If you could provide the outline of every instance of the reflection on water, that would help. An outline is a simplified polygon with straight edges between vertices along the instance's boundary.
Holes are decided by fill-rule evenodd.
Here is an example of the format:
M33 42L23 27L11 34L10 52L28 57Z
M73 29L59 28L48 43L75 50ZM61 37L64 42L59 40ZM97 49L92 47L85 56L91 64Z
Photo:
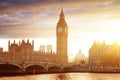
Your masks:
M68 73L64 74L60 73L62 74L45 74L35 75L21 76L7 77L0 77L0 80L120 80L120 74L109 74L105 73L107 74L101 73Z
M65 74L59 74L56 76L56 80L71 80L70 76Z

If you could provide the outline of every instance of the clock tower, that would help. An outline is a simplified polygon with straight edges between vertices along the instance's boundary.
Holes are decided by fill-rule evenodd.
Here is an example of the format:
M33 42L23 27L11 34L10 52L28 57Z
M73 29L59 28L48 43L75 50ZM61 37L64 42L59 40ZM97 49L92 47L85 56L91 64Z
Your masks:
M57 36L56 41L57 39L56 43L57 45L56 44L57 48L56 52L57 54L57 63L64 64L68 63L68 28L66 23L64 14L63 9L62 9L60 14L58 24L57 22L56 33L56 38Z

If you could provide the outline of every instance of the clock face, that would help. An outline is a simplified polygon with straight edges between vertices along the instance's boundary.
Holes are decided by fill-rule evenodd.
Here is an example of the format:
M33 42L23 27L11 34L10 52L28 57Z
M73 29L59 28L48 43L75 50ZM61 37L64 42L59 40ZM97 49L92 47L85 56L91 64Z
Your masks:
M58 32L62 32L62 28L58 28Z

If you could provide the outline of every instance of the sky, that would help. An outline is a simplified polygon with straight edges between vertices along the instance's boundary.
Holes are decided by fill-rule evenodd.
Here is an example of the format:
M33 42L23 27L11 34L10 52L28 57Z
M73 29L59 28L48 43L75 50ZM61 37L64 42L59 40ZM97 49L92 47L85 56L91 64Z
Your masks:
M62 8L64 9L65 18L68 26L68 46L69 58L72 59L78 52L80 48L82 52L82 53L88 56L88 52L94 41L95 40L101 42L105 39L106 43L111 44L115 41L119 41L117 42L120 43L120 16L120 0L0 0L0 47L4 47L4 51L7 51L7 43L10 38L12 42L14 38L15 39L23 39L27 38L34 39L36 43L35 46L35 50L39 50L39 45L43 44L45 45L49 44L53 45L54 51L56 47L56 26L59 19L59 15Z

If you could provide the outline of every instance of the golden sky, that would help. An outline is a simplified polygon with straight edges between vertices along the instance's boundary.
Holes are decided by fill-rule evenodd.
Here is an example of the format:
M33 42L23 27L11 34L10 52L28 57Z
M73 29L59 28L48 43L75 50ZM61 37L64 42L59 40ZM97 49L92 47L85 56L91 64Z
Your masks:
M0 46L5 48L3 49L7 51L7 47L2 42L7 43L7 40L13 38L30 38L34 39L39 38L40 43L47 44L52 44L54 48L55 46L56 48L56 25L58 21L61 8L63 8L68 26L69 32L68 36L69 56L73 56L74 55L81 49L83 53L87 56L88 55L88 51L91 46L92 45L94 40L100 41L101 42L105 39L107 43L111 43L115 41L116 39L119 43L120 41L120 31L120 1L118 0L43 0L1 0L0 3ZM39 49L39 46L35 48ZM49 41L47 40L50 39Z

